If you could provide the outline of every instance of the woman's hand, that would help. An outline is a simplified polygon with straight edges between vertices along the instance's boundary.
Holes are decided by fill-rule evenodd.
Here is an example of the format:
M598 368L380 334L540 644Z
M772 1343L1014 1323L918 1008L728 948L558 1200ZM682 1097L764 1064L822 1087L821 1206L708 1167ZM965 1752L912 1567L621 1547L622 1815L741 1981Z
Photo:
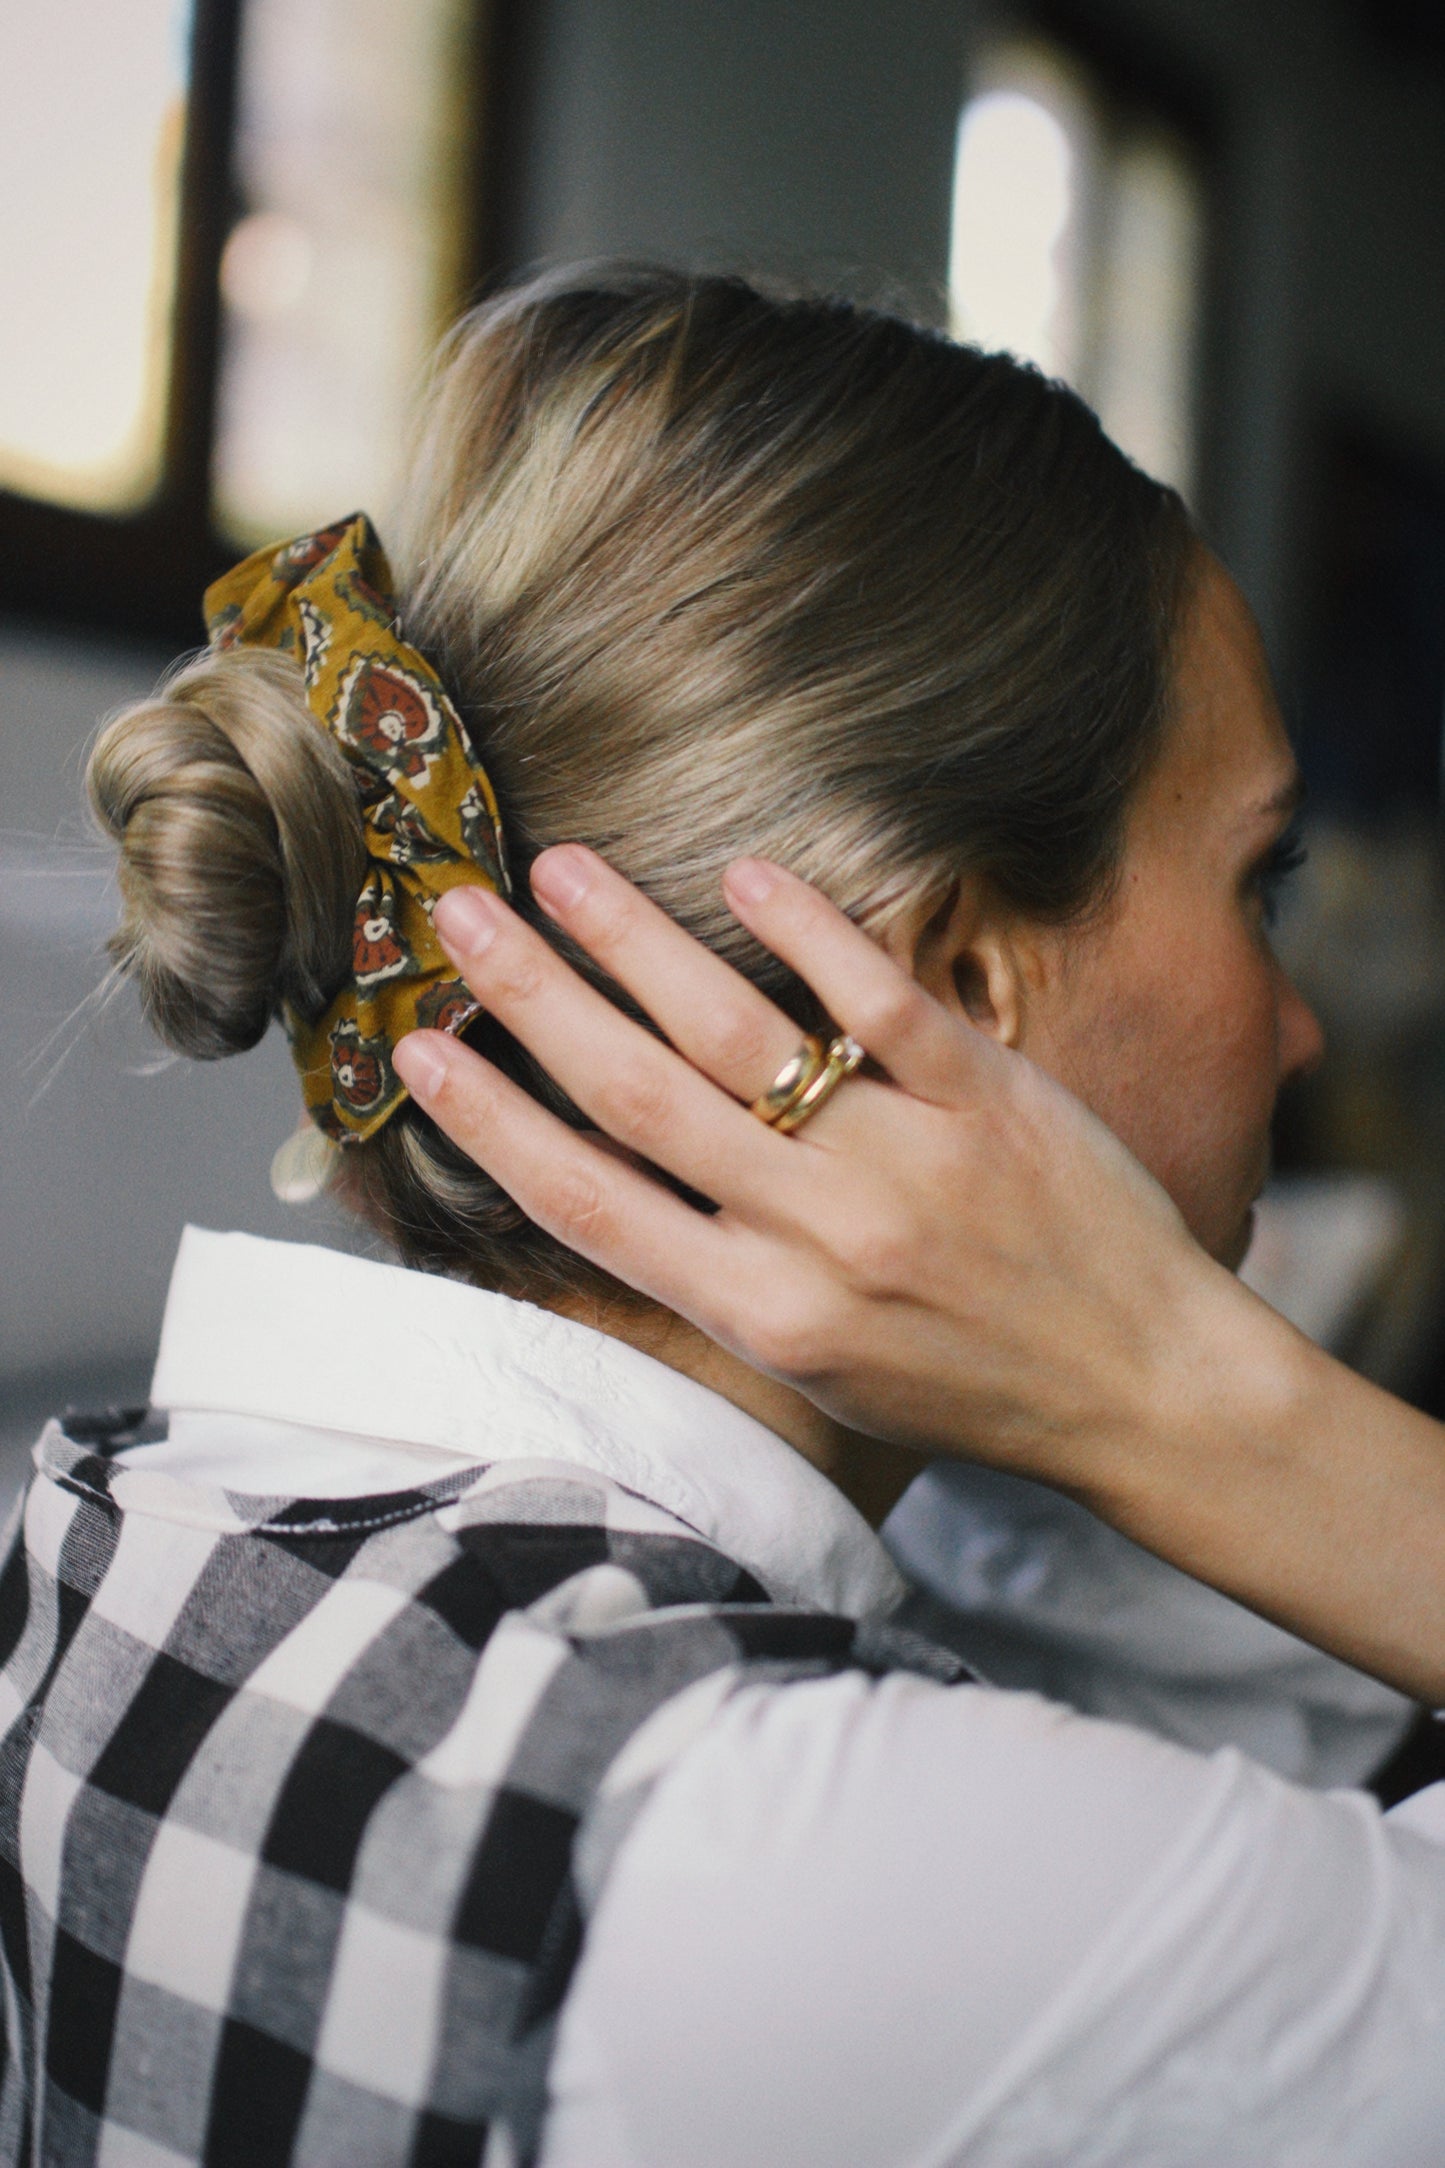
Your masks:
M883 1075L853 1077L799 1133L782 1138L746 1111L798 1045L798 1028L718 958L694 942L590 852L566 845L537 859L532 882L540 903L654 1017L670 1046L625 1019L501 901L480 889L453 890L436 912L439 931L478 999L541 1060L614 1147L568 1129L468 1048L437 1033L416 1033L398 1049L398 1067L413 1094L541 1226L855 1429L934 1452L973 1456L1062 1486L1160 1555L1418 1698L1445 1702L1445 1435L1438 1426L1331 1362L1202 1253L1163 1192L1098 1121L1041 1071L949 1016L823 898L777 868L746 860L729 871L726 896L740 921L806 979L836 1023L859 1039ZM718 1205L710 1215L682 1201L636 1162L652 1162Z
M479 1000L538 1057L602 1133L636 1157L628 1161L556 1120L468 1049L432 1034L406 1041L399 1066L428 1110L544 1228L760 1368L794 1385L847 1426L935 1452L965 1451L1093 1491L1101 1454L1157 1408L1174 1307L1218 1273L1195 1247L1165 1194L1083 1106L1039 1071L954 1018L821 896L778 868L746 860L728 874L727 900L745 926L808 981L833 1019L861 1042L883 1075L853 1077L797 1135L780 1137L746 1110L798 1046L798 1026L589 852L569 845L539 857L532 880L539 902L655 1019L670 1047L622 1016L500 901L479 888L454 891L437 910L437 927ZM690 1207L635 1163L655 1163L718 1205L713 1216Z

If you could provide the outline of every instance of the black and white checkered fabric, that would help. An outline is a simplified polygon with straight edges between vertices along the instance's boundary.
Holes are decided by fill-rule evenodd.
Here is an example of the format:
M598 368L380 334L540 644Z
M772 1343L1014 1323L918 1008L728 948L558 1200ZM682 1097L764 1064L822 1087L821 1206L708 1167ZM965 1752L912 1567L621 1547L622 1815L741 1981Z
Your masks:
M627 1524L626 1493L505 1462L391 1496L311 1502L202 1492L128 1469L116 1452L158 1433L134 1413L52 1425L0 1581L0 1909L6 2043L0 2161L148 2168L528 2162L539 2144L555 2021L610 1859L653 1781L743 1679L811 1677L846 1666L964 1679L962 1665L913 1636L773 1604L746 1572L700 1540Z

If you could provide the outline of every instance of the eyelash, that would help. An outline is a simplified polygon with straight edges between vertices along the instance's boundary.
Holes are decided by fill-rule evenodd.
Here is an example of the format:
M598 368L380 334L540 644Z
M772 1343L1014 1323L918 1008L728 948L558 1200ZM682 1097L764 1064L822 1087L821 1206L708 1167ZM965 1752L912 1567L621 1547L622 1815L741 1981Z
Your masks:
M1308 859L1308 847L1297 825L1292 824L1277 840L1255 870L1252 885L1261 905L1265 925L1270 928L1275 924L1285 888Z

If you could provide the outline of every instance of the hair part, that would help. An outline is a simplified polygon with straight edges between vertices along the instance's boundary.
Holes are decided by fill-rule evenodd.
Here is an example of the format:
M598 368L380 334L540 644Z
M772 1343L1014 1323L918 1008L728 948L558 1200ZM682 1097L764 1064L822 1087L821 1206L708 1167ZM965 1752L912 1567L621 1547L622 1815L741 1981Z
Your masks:
M720 892L724 867L745 852L784 862L871 931L927 919L969 872L1027 916L1066 921L1109 894L1129 803L1166 730L1172 645L1195 545L1181 500L1129 464L1076 395L1026 366L837 300L772 298L740 279L625 267L552 276L507 293L465 317L444 348L420 432L396 555L407 634L437 665L498 794L522 912L596 984L602 977L530 903L526 875L536 853L561 839L584 840L800 1021L818 1021L809 991L731 919ZM118 720L97 748L91 789L121 850L127 915L114 954L134 972L161 1036L200 1055L249 1046L283 1001L303 1006L340 982L360 875L358 813L282 659L243 648L188 666L162 699ZM345 1153L352 1198L410 1262L544 1300L616 1287L542 1232L409 1101L375 1137ZM485 1017L467 1035L538 1098L573 1121L580 1117L524 1050Z

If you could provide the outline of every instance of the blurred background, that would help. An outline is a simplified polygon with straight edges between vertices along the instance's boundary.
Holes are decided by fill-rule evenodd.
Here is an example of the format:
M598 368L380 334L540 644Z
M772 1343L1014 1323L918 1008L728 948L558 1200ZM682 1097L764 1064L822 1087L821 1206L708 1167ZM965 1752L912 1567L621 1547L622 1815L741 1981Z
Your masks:
M1261 618L1310 785L1310 859L1278 939L1331 1034L1328 1064L1281 1114L1279 1168L1249 1270L1263 1290L1366 1370L1440 1413L1445 1407L1445 887L1440 810L1445 684L1445 9L1438 0L1055 0L996 9L975 0L168 0L164 0L53 0L0 18L0 719L0 1451L13 1457L51 1407L143 1395L170 1262L182 1220L333 1241L324 1206L290 1211L271 1198L267 1168L296 1111L280 1039L211 1072L160 1063L127 1002L94 1003L115 902L79 806L84 749L96 723L199 638L200 589L244 548L365 505L385 528L405 420L430 346L457 309L521 266L613 250L778 272L893 303L1034 358L1079 386L1129 452L1182 489Z

